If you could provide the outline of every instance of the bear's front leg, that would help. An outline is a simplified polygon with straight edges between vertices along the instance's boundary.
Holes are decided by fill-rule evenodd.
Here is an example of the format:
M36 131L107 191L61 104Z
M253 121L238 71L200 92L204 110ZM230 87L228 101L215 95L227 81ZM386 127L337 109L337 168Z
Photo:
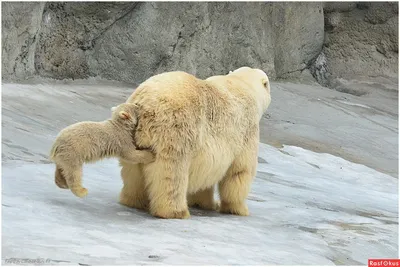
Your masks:
M255 175L257 163L257 157L258 147L254 145L246 148L241 155L236 158L228 170L224 178L219 182L219 192L221 200L219 212L244 216L248 216L249 214L248 208L246 203L246 199L250 190L251 184Z
M201 190L193 194L189 194L188 197L188 203L189 207L197 207L201 209L208 210L218 210L219 208L219 203L215 202L214 199L214 186L211 187L204 190Z
M145 189L144 178L142 170L139 164L134 164L127 162L123 160L120 160L120 165L122 166L121 173L122 179L124 184L122 190L120 194L120 204L133 208L144 210L148 210L149 202L148 197Z
M145 181L149 196L150 202L150 212L153 216L168 219L186 219L190 217L186 198L188 185L188 178L189 174L188 161L184 159L174 160L158 157L155 162L144 166Z

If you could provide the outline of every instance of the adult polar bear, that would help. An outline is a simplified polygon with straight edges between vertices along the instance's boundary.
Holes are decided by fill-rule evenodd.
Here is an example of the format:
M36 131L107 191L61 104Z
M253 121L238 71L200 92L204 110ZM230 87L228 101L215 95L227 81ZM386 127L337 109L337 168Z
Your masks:
M142 209L148 209L153 216L164 218L177 218L182 219L191 217L187 206L198 206L204 209L216 209L217 205L214 200L214 185L218 184L220 199L220 212L245 216L249 214L246 202L252 180L256 171L259 137L259 121L271 102L269 78L262 70L242 67L226 75L216 76L203 80L184 72L169 72L153 76L141 84L126 102L138 104L138 123L135 135L136 145L141 148L151 148L156 154L155 162L147 164L133 164L121 161L121 174L124 185L120 195L120 203L127 206Z

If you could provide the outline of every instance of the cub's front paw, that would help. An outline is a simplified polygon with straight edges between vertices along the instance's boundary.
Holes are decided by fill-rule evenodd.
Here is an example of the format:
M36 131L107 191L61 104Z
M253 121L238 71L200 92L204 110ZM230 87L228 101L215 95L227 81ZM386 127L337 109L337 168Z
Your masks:
M153 152L146 151L142 151L145 153L143 159L143 163L146 164L150 163L155 161L155 154L151 153Z

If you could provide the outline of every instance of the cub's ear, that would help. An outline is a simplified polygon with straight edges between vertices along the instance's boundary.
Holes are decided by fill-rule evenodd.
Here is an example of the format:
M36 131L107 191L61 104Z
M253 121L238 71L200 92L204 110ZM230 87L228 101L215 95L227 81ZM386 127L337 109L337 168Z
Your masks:
M136 103L132 104L131 103L131 107L136 111L140 108L139 107Z
M131 118L130 114L124 111L120 111L119 113L119 117L122 119L126 120Z
M111 110L112 112L116 110L114 109L118 108L115 106L111 108Z
M137 116L139 111L139 106L136 104L131 104L130 103L131 107L130 111L132 112L131 114L135 116Z
M234 71L229 71L229 75L230 74Z

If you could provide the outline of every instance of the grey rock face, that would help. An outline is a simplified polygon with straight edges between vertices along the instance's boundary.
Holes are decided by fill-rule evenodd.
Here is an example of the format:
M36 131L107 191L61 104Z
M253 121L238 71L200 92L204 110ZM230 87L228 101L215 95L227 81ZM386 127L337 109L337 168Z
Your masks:
M2 2L2 77L8 79L17 79L29 77L35 73L34 64L35 49L38 42L37 35L40 29L42 13L44 8L44 2L23 2L19 3L7 2Z
M317 58L314 63L310 66L310 70L313 76L317 81L320 84L327 87L330 85L329 76L330 75L327 69L327 60L325 55L322 51L321 53Z
M244 65L262 68L272 77L277 77L304 69L308 62L317 56L322 47L323 39L323 26L322 6L318 4L295 3L291 4L272 3L141 3L128 15L117 22L97 40L92 51L88 52L91 74L125 81L138 80L142 81L151 74L172 70L183 70L197 75L204 78L217 73L224 73ZM305 17L311 18L310 23Z
M42 26L39 35L39 45L36 50L36 55L35 66L39 75L58 79L69 78L85 78L89 77L89 66L87 61L86 50L91 49L93 45L92 42L117 20L135 5L134 3L69 3L51 2L46 4L43 14Z
M361 76L368 77L383 76L397 78L398 72L398 3L377 2L371 3L363 2L356 5L346 3L334 3L327 3L325 10L325 38L323 51L326 57L328 71L332 74L332 78L338 77L348 79ZM346 4L348 8L345 9Z
M104 78L129 82L139 82L160 71L183 70L202 77L223 73L244 65L261 68L272 77L283 77L288 74L299 74L319 53L322 48L323 36L323 19L322 4L314 3L187 3L128 2L124 3L83 3L47 2L42 10L31 10L40 20L35 37L39 45L30 48L35 56L34 69L37 74L58 79L69 78L85 78L91 76L100 76ZM3 13L4 20L11 21L8 15ZM9 5L19 6L18 2Z
M323 85L332 85L332 79L359 76L375 76L398 77L398 3L340 2L313 3L309 2L240 2L63 2L17 3L3 3L3 36L2 78L14 80L26 78L35 75L60 79L70 78L74 79L95 76L120 81L138 83L157 73L175 70L187 71L201 78L224 73L244 65L261 68L272 78L293 78L312 75Z
M286 78L291 76L300 74L301 71L309 67L309 65L319 54L322 48L324 37L324 22L322 4L318 3L274 3L273 15L273 19L272 23L275 27L275 31L277 35L276 39L274 63L278 78Z
M357 7L357 3L353 2L325 2L324 5L324 12L326 13L335 12L347 12L351 11Z

